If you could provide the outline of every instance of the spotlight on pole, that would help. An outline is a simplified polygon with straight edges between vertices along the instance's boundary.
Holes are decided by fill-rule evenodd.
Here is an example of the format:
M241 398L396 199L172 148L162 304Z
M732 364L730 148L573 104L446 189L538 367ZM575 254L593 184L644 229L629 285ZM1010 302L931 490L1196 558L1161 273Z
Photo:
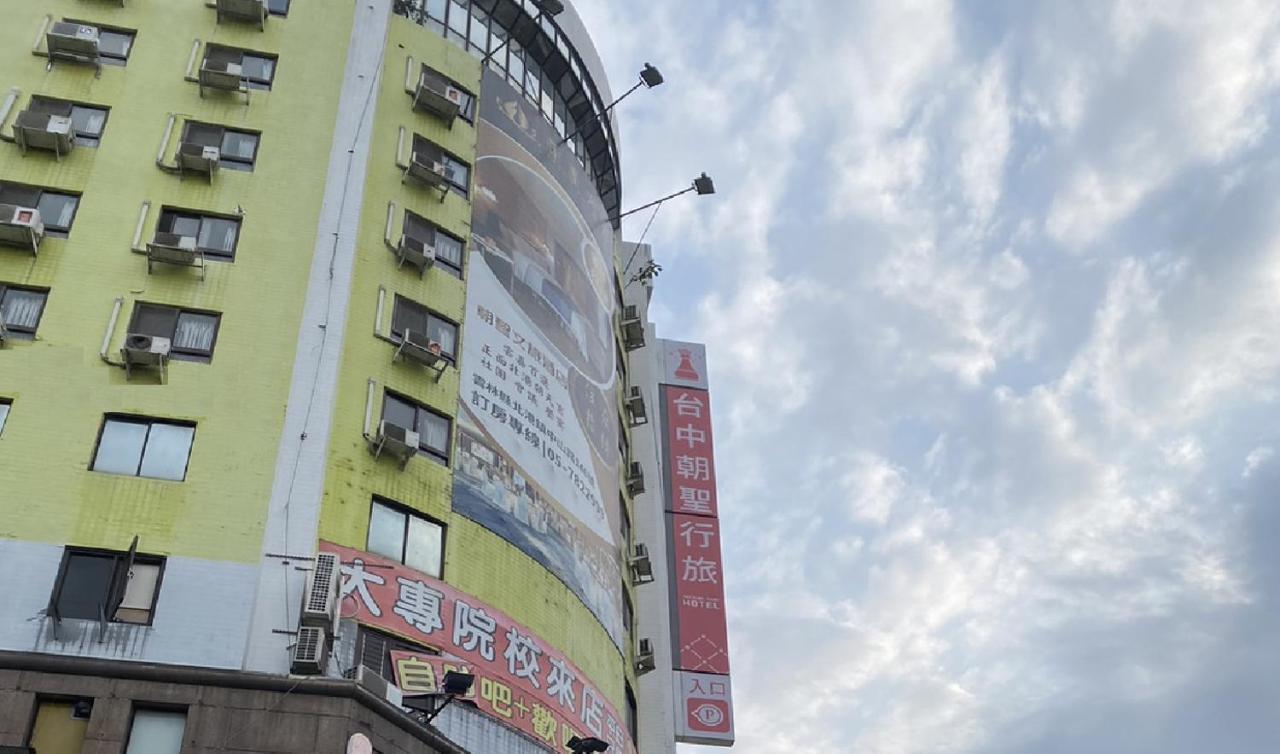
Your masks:
M695 192L699 195L708 195L716 193L713 181L704 171L700 176L696 177L690 186L677 192L627 211L611 218L615 221L627 216L662 203L679 196L691 192Z
M650 89L661 85L665 79L656 67L646 62L639 74L639 81L603 109L601 113L602 118L627 97L642 86ZM574 129L558 143L563 144L567 142L579 133L582 129Z
M568 741L567 746L574 754L585 754L592 753L605 752L609 749L609 744L597 738L592 737L582 738L575 736Z

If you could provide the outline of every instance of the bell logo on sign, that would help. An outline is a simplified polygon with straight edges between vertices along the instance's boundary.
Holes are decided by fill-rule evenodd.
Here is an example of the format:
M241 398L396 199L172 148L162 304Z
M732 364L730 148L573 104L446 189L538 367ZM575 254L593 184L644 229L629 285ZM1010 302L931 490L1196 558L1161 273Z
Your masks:
M724 702L719 700L701 699L687 699L688 722L691 729L708 732L727 732L729 728L728 705Z

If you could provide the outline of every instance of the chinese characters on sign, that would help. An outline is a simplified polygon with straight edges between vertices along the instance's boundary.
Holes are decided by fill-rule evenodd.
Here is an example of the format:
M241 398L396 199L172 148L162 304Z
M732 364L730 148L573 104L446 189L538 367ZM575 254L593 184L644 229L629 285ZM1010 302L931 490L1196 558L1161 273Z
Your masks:
M675 696L678 705L677 726L677 740L689 743L721 744L733 741L733 727L730 678L726 675L718 675L678 671L674 674Z
M611 751L635 752L616 711L568 659L543 644L540 639L508 617L439 581L379 556L323 542L320 550L337 554L341 562L340 598L342 615L440 651L446 656L393 652L398 685L406 695L437 693L435 685L448 669L464 669L477 675L472 701L484 712L554 745L576 735L598 737L611 743Z

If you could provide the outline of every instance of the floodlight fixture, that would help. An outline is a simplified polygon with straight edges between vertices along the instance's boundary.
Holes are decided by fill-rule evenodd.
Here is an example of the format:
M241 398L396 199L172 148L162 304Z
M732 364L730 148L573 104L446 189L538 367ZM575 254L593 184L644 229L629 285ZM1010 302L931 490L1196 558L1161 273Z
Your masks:
M446 699L422 720L423 724L429 724L455 699L468 693L473 685L475 678L474 674L451 670L446 672L442 680L441 689L442 694Z
M617 221L624 217L654 206L659 205L671 199L690 192L695 192L701 196L715 194L715 189L713 181L704 171L700 176L696 177L690 186L677 192L627 211L615 216L611 219Z
M641 87L652 88L659 86L664 82L664 78L658 69L646 61L639 75L639 81L608 105L601 112L602 118L628 96ZM581 127L567 134L559 143L564 144L581 132Z
M609 744L601 739L593 737L581 738L574 736L567 743L567 747L576 754L583 754L605 752L609 749Z

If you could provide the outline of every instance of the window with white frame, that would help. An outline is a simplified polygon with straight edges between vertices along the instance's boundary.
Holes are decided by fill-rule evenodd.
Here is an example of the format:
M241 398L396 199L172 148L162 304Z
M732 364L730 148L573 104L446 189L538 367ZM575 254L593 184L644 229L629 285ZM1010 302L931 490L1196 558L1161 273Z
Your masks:
M368 551L400 562L413 569L439 579L442 569L445 525L421 514L374 496L371 507L367 547Z

